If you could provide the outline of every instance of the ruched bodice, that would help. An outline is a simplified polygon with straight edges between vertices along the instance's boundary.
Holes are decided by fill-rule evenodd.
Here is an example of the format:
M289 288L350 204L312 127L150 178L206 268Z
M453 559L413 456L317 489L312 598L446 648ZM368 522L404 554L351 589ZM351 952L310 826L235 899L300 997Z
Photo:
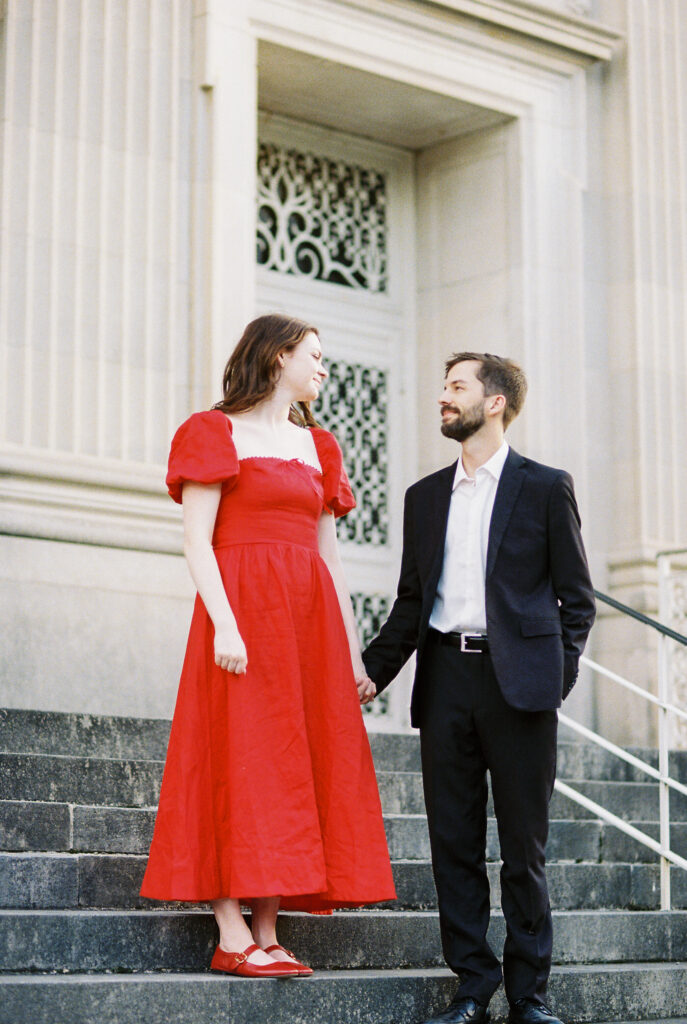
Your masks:
M230 484L224 485L213 536L213 546L217 549L239 544L292 544L317 550L318 545L317 528L324 502L323 477L319 470L302 461L260 456L239 460L239 476Z

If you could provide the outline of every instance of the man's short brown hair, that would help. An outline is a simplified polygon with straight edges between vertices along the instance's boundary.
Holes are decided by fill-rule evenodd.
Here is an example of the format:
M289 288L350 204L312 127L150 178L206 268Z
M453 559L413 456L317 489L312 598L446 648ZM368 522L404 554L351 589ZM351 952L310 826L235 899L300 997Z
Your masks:
M446 375L457 363L469 361L479 362L480 366L476 373L477 378L483 385L485 395L502 394L506 400L503 419L505 429L521 411L527 392L527 381L523 370L517 363L507 358L487 353L461 352L453 355L446 361L445 368Z

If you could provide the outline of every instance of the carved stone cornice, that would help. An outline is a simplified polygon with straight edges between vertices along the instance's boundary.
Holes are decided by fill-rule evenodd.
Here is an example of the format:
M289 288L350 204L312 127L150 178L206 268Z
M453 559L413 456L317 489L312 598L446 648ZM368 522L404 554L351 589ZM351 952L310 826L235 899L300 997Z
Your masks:
M395 0L383 0L383 7L408 11L412 8L426 13L453 12L459 20L492 30L496 27L514 38L528 38L533 42L550 44L593 62L610 60L624 39L623 35L614 28L574 13L554 9L549 6L524 0L414 0L400 4ZM371 5L367 0L364 5L369 10ZM359 0L352 0L352 5L357 6Z
M56 452L14 451L9 445L0 448L0 533L14 535L176 554L182 551L181 510L167 498L164 482L164 467L123 464L118 461Z

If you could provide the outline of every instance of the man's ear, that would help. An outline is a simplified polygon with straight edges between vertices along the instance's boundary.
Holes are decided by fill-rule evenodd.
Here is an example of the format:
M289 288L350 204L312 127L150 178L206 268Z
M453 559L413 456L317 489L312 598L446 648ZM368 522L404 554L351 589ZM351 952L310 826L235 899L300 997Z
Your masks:
M505 412L506 404L505 396L501 394L496 394L494 395L488 396L488 411L490 415L496 415Z

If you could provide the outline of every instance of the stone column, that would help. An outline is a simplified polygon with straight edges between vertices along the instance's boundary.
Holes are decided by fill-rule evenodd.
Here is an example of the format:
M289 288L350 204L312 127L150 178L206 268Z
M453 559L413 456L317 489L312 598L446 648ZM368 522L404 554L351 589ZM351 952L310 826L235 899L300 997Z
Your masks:
M256 202L255 157L257 145L257 41L249 22L250 0L196 0L194 11L194 79L201 92L198 122L198 152L206 151L207 178L199 182L196 200L197 234L207 239L207 249L196 251L194 299L199 330L196 358L202 361L201 379L195 378L200 406L218 399L224 365L245 324L255 315L255 218Z
M687 434L687 169L687 29L681 0L599 0L598 16L626 33L626 50L599 78L597 96L602 106L598 193L589 197L596 214L602 219L607 262L600 270L606 281L608 341L606 383L601 414L611 437L610 475L599 481L598 500L606 505L608 517L608 588L613 596L650 615L658 614L656 555L660 550L687 546L687 477L684 460L684 439ZM604 613L599 629L602 649L609 666L641 685L657 685L657 645L651 631L612 614ZM597 715L601 729L629 742L654 742L656 715L642 702L599 683Z

